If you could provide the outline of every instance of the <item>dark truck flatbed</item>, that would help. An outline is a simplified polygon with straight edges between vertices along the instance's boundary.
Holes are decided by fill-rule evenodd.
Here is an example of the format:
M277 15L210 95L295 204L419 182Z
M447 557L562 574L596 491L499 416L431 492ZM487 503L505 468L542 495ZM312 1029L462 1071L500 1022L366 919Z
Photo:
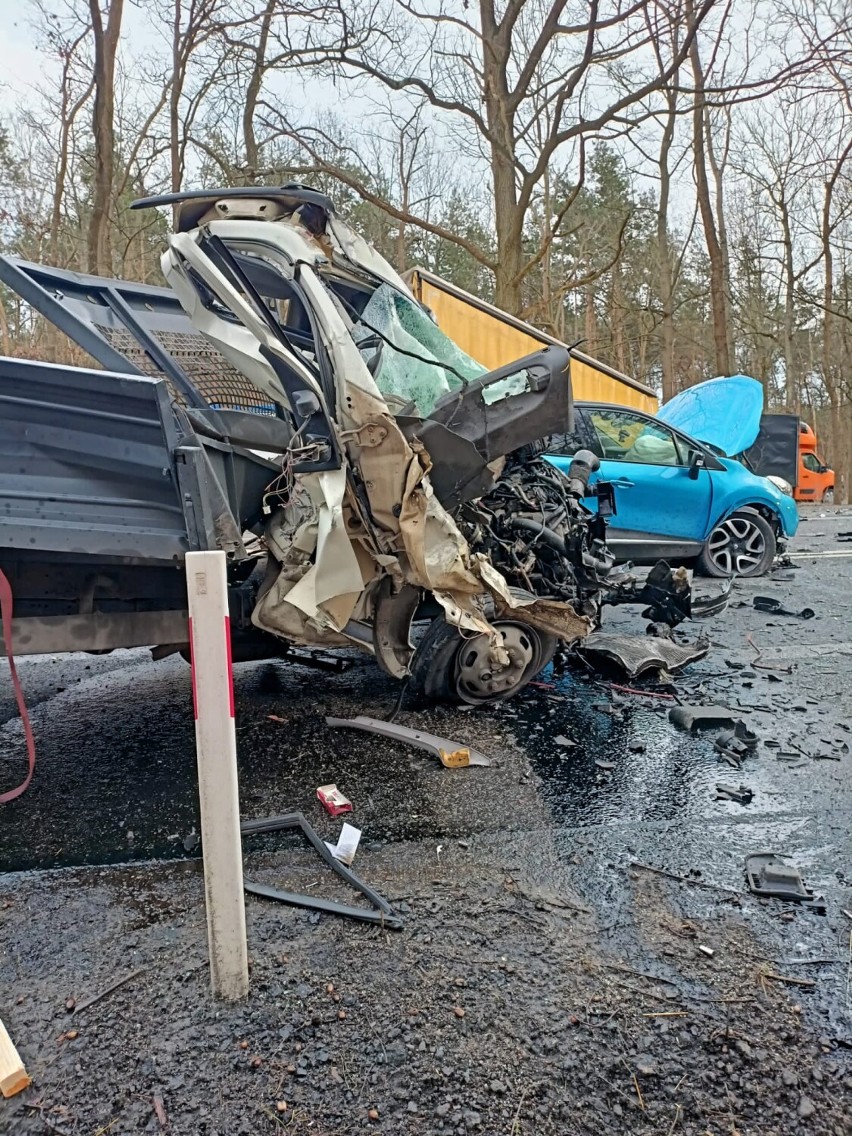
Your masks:
M122 365L123 373L0 357L0 566L11 583L14 599L13 648L21 654L187 643L187 615L183 562L186 551L220 549L227 554L233 587L235 627L250 628L244 582L258 561L250 530L261 531L260 507L264 490L279 470L278 464L247 448L253 445L273 455L287 445L289 427L266 408L217 411L210 382L240 384L246 397L257 401L257 393L199 338L169 290L102 281L7 259L0 266L0 276L105 365ZM208 390L202 393L174 352L178 345L197 366L205 361ZM109 291L119 301L110 305L102 301ZM234 390L226 391L228 403L234 404ZM140 337L138 320L148 320Z

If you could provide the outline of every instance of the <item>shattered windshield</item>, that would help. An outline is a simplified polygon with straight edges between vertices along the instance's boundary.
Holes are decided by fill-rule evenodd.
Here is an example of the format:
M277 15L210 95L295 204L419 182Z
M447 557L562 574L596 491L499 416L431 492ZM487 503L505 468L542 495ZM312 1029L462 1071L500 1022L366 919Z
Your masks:
M415 403L420 416L428 416L441 397L486 374L488 370L464 352L440 330L421 306L388 284L381 284L373 294L351 332L355 343L364 344L364 354L372 356L378 346L374 340L379 336L382 355L375 374L377 385L385 397L393 396Z

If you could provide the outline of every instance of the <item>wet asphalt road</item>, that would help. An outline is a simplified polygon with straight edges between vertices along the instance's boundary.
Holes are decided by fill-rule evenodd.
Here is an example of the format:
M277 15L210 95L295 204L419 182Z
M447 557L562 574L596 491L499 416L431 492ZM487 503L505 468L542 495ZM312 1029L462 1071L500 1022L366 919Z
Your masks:
M680 700L723 703L739 710L764 741L777 742L790 761L764 744L740 773L717 761L710 733L696 738L675 729L667 719L669 701L628 696L616 718L596 708L611 697L610 687L575 670L542 676L543 683L507 705L482 712L449 708L404 709L398 721L470 742L495 757L495 768L450 773L422 754L357 732L333 731L324 724L324 714L387 716L397 688L361 657L342 676L268 661L237 667L236 696L243 815L262 816L299 808L331 836L334 829L315 802L315 786L334 780L353 801L366 844L420 841L427 848L476 834L504 840L508 855L547 885L549 855L578 864L574 884L616 930L630 900L624 885L624 865L637 860L739 890L744 854L770 848L790 853L810 885L826 897L830 915L789 926L779 920L779 904L755 904L750 915L753 931L790 958L838 955L844 941L841 908L852 908L852 713L852 544L839 543L836 533L852 528L852 509L803 509L804 519L792 549L796 570L736 586L728 612L704 625L714 648L677 681ZM35 782L22 798L0 809L0 869L7 871L186 857L198 824L189 671L177 657L153 663L142 650L108 656L22 659L20 670L38 744ZM0 692L0 782L15 784L24 768L23 740L7 681ZM835 1029L852 1037L839 969L821 984L821 1009ZM817 618L807 621L756 613L750 604L755 593L776 596L792 609L813 607ZM749 806L714 799L718 781L749 785L756 795ZM642 631L639 614L622 608L605 620L605 630ZM772 669L755 668L749 632ZM505 756L520 751L522 774ZM691 639L701 629L685 625Z

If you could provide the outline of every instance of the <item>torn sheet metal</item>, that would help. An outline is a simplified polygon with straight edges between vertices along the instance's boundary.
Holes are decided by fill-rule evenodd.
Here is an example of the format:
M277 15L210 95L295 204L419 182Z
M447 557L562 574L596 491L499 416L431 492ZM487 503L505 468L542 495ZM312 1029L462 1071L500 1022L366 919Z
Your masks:
M617 636L595 633L576 647L577 652L591 663L596 664L602 660L615 664L627 674L631 679L643 674L661 670L676 673L688 665L705 657L709 650L709 645L680 645L668 639L646 636Z
M488 757L472 747L454 740L437 736L427 732L363 716L358 716L352 719L326 718L326 724L335 728L353 728L401 741L435 755L448 769L473 765L480 766L491 766L491 761Z

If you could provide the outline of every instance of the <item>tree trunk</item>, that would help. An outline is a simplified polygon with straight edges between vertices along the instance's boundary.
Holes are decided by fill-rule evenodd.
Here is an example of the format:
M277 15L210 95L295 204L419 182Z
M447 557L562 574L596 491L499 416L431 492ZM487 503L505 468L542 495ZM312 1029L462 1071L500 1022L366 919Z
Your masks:
M696 37L691 43L689 52L694 81L693 122L693 156L697 198L710 264L710 293L713 324L714 358L715 369L718 375L729 375L731 371L731 361L729 353L729 335L727 323L725 265L714 216L707 173L705 141L705 115L704 76Z
M594 352L596 346L597 332L597 317L595 305L595 290L593 285L588 285L585 291L584 320L585 339L584 350Z
M503 27L498 25L495 13L494 0L479 0L482 31L482 70L483 96L489 133L490 161L493 192L497 258L495 277L495 303L512 315L520 315L522 310L523 234L523 211L519 207L514 160L516 145L513 115L511 111L507 74L510 53Z
M668 158L674 134L674 114L670 113L664 128L659 161L660 183L659 204L657 214L657 239L659 262L659 286L661 310L661 321L660 325L661 347L662 402L666 402L676 394L674 374L674 325L673 298L674 286L671 251L668 234L668 210L670 191L670 174Z
M786 408L789 412L798 413L800 409L798 391L795 374L795 363L793 355L795 283L792 237L790 222L789 206L783 195L779 201L783 240L784 287L785 296L783 322L783 344L785 375L785 398Z
M627 357L625 327L625 305L620 260L612 268L610 320L612 339L612 348L615 360L615 366L624 373L628 373L629 367Z
M89 225L87 246L89 271L99 275L112 275L110 229L110 216L114 179L114 90L115 66L123 9L123 0L110 0L105 28L99 0L89 0L95 48L94 76L95 90L93 118L94 148L94 169L92 214Z
M848 490L843 468L844 426L836 365L833 357L834 341L834 318L833 314L834 294L832 234L831 215L834 181L826 180L821 229L824 280L823 289L823 326L821 372L830 407L830 432L824 448L824 456L836 472L835 500L839 503L847 500Z
M177 192L181 188L182 174L180 135L180 102L182 91L182 74L183 70L181 25L182 15L182 0L173 0L174 6L172 37L172 73L169 102L169 112L170 134L169 141L170 163L170 187L172 192Z
M709 112L705 108L704 119L706 150L714 182L716 219L721 262L722 292L725 315L725 328L729 366L733 367L735 363L735 355L732 318L733 302L731 290L730 256L724 202L724 169L717 160L713 142ZM730 133L730 120L727 127Z
M268 0L261 19L260 30L257 45L254 51L254 62L246 89L245 102L242 119L242 124L245 155L245 167L246 177L249 184L254 178L258 169L259 152L254 124L254 120L266 67L266 56L271 22L277 0Z

